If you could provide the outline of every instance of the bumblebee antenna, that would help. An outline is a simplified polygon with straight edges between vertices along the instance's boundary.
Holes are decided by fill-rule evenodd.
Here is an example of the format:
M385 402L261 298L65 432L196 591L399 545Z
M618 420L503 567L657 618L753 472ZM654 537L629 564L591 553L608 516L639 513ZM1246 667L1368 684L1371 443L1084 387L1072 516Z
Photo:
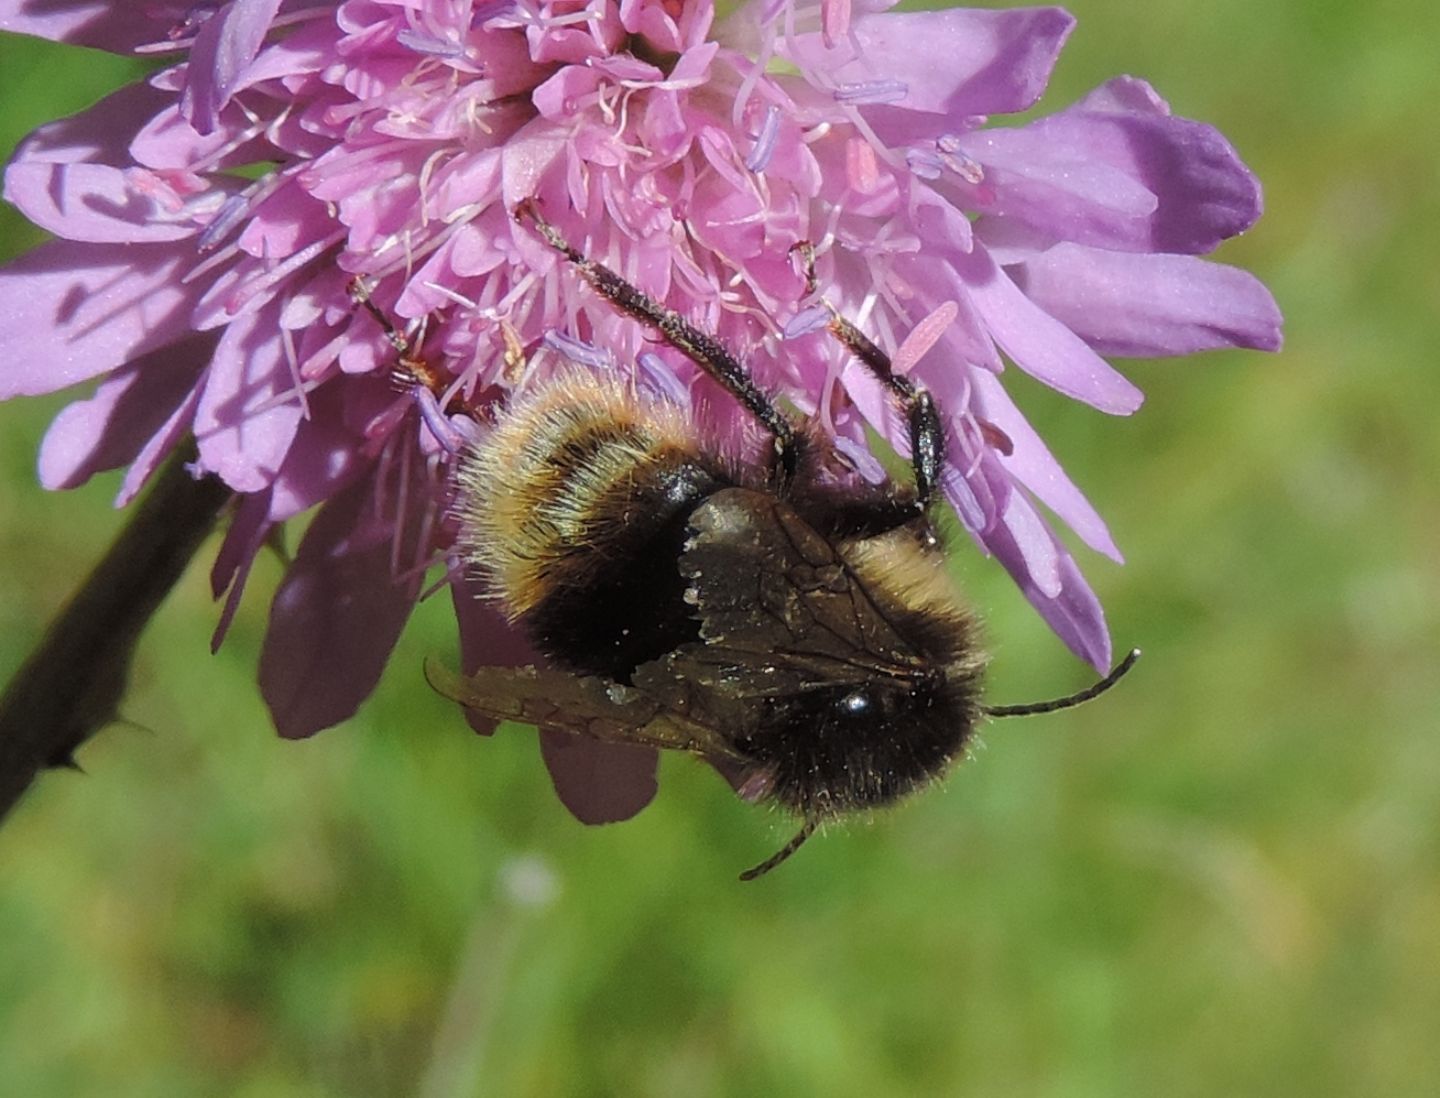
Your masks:
M1090 687L1065 697L1047 701L1014 705L982 706L982 711L987 715L993 717L1021 716L1052 712L1077 706L1093 699L1111 688L1130 671L1141 656L1141 650L1137 648L1132 650L1108 675Z
M817 827L817 820L807 819L795 836L783 847L768 859L756 866L740 874L740 881L750 881L766 874L788 859L793 854L812 836Z

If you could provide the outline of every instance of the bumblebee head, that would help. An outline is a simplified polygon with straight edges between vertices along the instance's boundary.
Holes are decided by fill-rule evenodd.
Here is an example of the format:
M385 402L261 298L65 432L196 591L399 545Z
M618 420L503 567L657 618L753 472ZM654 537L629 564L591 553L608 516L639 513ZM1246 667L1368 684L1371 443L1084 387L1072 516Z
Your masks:
M831 817L855 810L891 804L946 773L963 753L980 717L978 674L966 668L955 678L938 668L909 678L874 677L866 681L826 684L771 700L753 731L736 743L767 777L769 795L805 819Z

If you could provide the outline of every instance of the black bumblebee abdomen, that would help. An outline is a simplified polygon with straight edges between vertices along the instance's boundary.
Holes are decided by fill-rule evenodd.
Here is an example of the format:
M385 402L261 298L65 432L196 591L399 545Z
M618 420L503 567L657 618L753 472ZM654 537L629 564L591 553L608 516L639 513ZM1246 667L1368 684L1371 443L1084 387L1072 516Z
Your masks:
M630 683L635 668L699 638L699 624L684 598L686 583L676 565L688 534L688 520L696 505L724 484L698 465L684 464L666 469L650 469L645 480L616 486L623 499L605 500L600 506L625 510L628 517L590 544L594 564L582 582L557 584L520 618L536 646L570 669Z
M460 473L466 506L461 515L461 541L470 561L478 565L511 618L523 627L536 647L565 668L629 683L636 667L698 637L698 625L684 599L685 583L677 567L692 512L709 495L730 484L724 465L701 448L680 410L673 405L644 399L608 378L577 371L519 400L468 458Z

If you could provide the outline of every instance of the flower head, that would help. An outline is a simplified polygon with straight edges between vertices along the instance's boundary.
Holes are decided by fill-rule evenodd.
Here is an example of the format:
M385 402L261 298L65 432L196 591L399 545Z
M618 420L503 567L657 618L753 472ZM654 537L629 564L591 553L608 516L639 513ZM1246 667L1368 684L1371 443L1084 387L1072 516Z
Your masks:
M1214 128L1177 117L1143 80L1119 77L1059 113L1011 127L994 118L1035 104L1074 20L1060 8L889 13L884 3L753 2L718 22L710 0L375 0L112 4L34 15L16 0L0 0L0 28L169 59L171 67L27 138L5 175L5 197L58 237L0 271L0 321L11 342L0 397L46 392L98 378L96 389L61 412L42 445L39 474L47 487L73 487L100 469L128 465L118 502L128 502L173 447L193 433L202 471L218 474L241 498L212 573L225 631L254 557L274 524L320 507L274 600L259 677L281 734L302 737L348 717L372 689L432 565L450 555L448 417L483 421L488 406L561 360L588 358L686 402L695 391L722 432L744 424L692 364L582 286L513 209L533 199L571 242L740 351L759 381L817 420L861 474L877 475L866 426L906 453L905 427L872 378L812 322L817 301L793 252L811 244L822 299L865 329L944 410L948 458L943 493L977 544L1001 562L1061 639L1096 667L1111 658L1102 609L1040 505L1100 553L1119 558L1107 528L1009 398L1000 378L1008 363L1104 413L1133 413L1142 394L1101 356L1182 354L1219 346L1278 347L1280 318L1268 291L1247 273L1199 258L1259 216L1259 184ZM546 755L565 801L584 819L621 819L653 793L654 755L546 736ZM455 568L449 570L466 666L528 659L525 649ZM406 333L427 373L415 396L394 390L395 347L352 295L356 278Z

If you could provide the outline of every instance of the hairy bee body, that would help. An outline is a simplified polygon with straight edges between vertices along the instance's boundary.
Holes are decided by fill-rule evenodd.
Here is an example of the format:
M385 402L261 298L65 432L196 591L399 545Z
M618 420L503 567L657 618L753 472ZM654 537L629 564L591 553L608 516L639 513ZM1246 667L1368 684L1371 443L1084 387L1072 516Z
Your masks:
M943 555L925 516L895 488L837 488L818 475L819 444L810 446L790 479L723 455L673 404L629 391L612 380L579 372L564 375L518 400L466 459L461 472L463 545L511 617L560 668L636 691L691 732L687 748L739 769L746 795L773 799L810 821L891 802L945 771L960 753L980 717L980 683L984 667L973 622L946 574Z
M481 568L509 616L525 627L536 647L567 669L628 682L635 668L697 637L697 626L682 606L685 584L675 566L683 547L689 514L706 495L733 482L723 464L706 455L678 408L668 403L638 402L617 385L575 371L518 400L462 464L459 479L463 495L462 540L470 560Z
M724 769L748 800L773 800L801 817L801 829L781 850L741 876L756 878L786 860L826 819L889 804L949 771L984 716L1015 716L1069 708L1108 689L1135 664L1137 649L1097 685L1057 700L1004 707L981 703L985 663L976 624L950 580L929 515L945 465L945 424L930 393L894 370L890 357L832 308L828 330L896 400L908 425L912 486L833 478L834 446L814 424L798 422L776 406L723 343L577 249L526 200L515 210L604 300L652 328L732 397L771 444L766 458L740 460L701 434L686 411L597 375L572 371L518 396L462 463L457 485L462 547L509 615L555 666L548 668L483 667L463 677L427 662L427 675L437 690L476 712L612 742L692 752Z

